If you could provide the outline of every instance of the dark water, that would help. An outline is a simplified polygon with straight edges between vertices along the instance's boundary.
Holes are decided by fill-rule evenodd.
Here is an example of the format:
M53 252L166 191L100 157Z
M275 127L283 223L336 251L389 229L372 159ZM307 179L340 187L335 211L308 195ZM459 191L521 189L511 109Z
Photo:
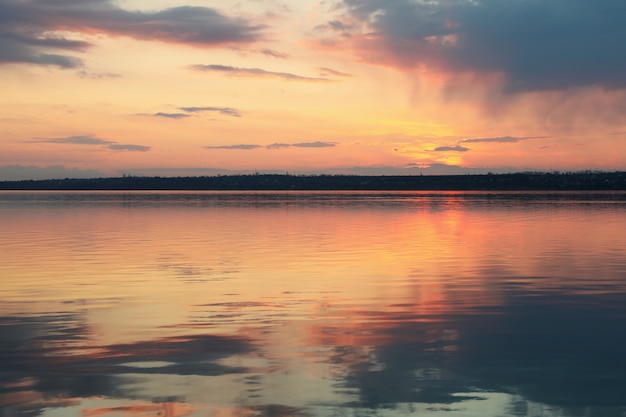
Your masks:
M0 202L0 416L211 416L215 417L358 416L626 416L626 194L474 193L312 193L308 192L246 193L2 192Z

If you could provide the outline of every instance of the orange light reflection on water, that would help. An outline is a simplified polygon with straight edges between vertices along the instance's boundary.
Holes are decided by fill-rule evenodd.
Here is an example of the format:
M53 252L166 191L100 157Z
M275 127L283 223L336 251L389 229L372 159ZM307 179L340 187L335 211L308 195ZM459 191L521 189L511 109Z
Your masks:
M42 354L25 368L36 370L85 369L123 377L119 383L137 390L147 398L177 397L229 415L253 412L258 405L280 403L293 408L316 401L349 402L352 394L335 386L362 367L371 370L387 367L379 355L391 346L416 344L441 355L458 351L466 317L500 313L510 302L512 288L531 293L592 293L607 285L623 288L617 269L611 267L612 259L626 259L621 226L626 224L624 211L606 210L598 222L598 212L562 205L525 204L523 211L511 203L483 199L470 203L461 195L428 196L417 194L383 202L357 197L342 205L320 199L270 201L261 196L250 204L192 199L186 202L79 203L50 207L5 208L0 213L1 275L13 278L2 282L0 314L20 332L19 342ZM85 416L114 413L140 416L166 412L173 416L195 412L178 401L169 405L90 406L82 411ZM32 387L10 395L7 404L38 401ZM155 369L144 372L138 363ZM221 391L213 392L218 380ZM29 318L23 327L20 317Z

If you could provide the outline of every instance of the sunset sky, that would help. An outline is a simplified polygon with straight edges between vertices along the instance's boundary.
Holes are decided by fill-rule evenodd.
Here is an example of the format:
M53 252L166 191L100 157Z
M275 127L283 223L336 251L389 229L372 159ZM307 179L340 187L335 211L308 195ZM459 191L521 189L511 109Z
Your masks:
M390 174L429 174L542 170L626 170L626 3L622 0L245 0L0 0L0 180L135 175L187 176L255 172Z

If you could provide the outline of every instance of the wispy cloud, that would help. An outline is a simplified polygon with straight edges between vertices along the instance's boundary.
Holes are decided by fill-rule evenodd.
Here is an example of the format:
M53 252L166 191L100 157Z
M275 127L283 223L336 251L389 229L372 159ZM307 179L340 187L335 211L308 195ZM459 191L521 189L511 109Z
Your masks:
M247 150L260 148L264 147L260 145L248 144L238 144L236 145L228 145L208 146L204 146L204 148L209 149L218 149L237 150Z
M209 72L217 72L232 76L268 78L275 78L290 81L315 82L331 82L336 81L331 79L323 77L313 77L303 76L291 73L269 71L259 68L246 68L222 65L214 64L206 65L199 64L195 65L191 65L189 68L196 71Z
M265 146L268 149L278 149L291 147L293 145L286 143L276 143Z
M121 78L121 75L119 74L107 72L89 72L85 70L81 70L76 73L76 75L81 78L97 80L110 79Z
M67 144L88 145L107 145L115 143L114 141L98 138L91 135L77 135L68 137L45 139L37 139L32 142L47 143Z
M258 51L265 56L281 59L286 59L290 57L290 55L289 54L278 51L273 50L271 49L265 48Z
M121 144L113 143L107 146L110 147L108 148L115 150L124 150L128 151L145 152L149 151L151 148L147 146L140 145L126 144Z
M134 11L120 8L114 0L59 0L53 1L31 0L0 0L0 63L28 63L42 65L52 65L64 68L77 68L83 65L83 61L66 53L83 51L92 45L86 42L51 34L57 31L76 34L92 34L96 33L113 36L124 36L142 40L203 46L219 46L232 44L251 43L262 39L265 25L251 23L244 19L226 16L215 9L207 7L180 6L152 12Z
M258 149L263 148L272 150L277 149L293 147L302 148L324 148L335 147L337 144L334 142L328 142L316 141L314 142L286 143L276 143L268 145L260 145L246 144L230 145L206 146L203 148L212 149L224 149L245 150Z
M318 71L320 76L325 77L331 76L344 77L353 77L353 75L351 74L335 70L330 68L324 67L319 67L315 69Z
M537 136L533 137L520 137L504 136L502 137L480 138L474 138L466 139L459 141L462 143L514 143L530 139L535 139L546 138Z
M445 152L449 151L456 152L466 152L470 150L469 148L458 145L456 146L441 146L434 149L433 151L438 152Z
M158 112L153 115L153 116L158 117L168 118L175 119L181 119L190 117L190 115L185 113L172 113Z
M336 142L328 142L317 141L313 142L309 142L295 143L290 145L294 147L311 148L321 148L332 147L336 146Z
M344 23L343 21L337 20L331 20L324 24L321 24L314 27L314 30L320 32L333 32L340 33L341 36L348 37L350 36L350 32L354 27L350 24Z
M119 144L118 142L106 139L99 138L92 135L78 135L67 137L44 139L35 139L30 142L37 143L66 144L76 145L99 146L104 146L109 149L114 150L142 152L148 152L152 147L132 144Z
M204 107L179 107L180 110L191 113L204 112L217 112L226 115L236 117L241 117L240 111L236 109L228 107L220 107L206 106Z
M224 115L234 117L241 117L242 115L240 111L234 108L228 107L204 106L199 107L195 106L190 106L188 107L177 107L177 109L183 112L159 112L152 114L138 114L141 116L150 116L155 117L172 119L176 120L190 118L194 113L211 112L218 113Z

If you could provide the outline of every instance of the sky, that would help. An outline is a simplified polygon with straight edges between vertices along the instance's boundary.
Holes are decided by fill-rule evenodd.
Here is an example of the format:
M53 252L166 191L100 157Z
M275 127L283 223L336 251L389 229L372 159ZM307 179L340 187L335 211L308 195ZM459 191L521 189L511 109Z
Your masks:
M0 0L0 180L137 175L179 176L261 172L307 174L411 175L530 171L626 170L626 3L622 0L245 0Z

